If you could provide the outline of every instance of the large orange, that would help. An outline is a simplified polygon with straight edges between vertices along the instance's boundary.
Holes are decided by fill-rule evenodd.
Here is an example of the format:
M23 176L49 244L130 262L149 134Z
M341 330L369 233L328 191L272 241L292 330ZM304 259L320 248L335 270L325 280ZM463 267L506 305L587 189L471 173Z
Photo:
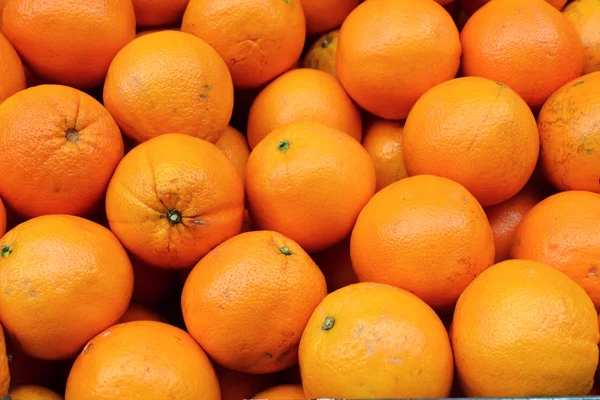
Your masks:
M491 0L461 0L460 2L463 10L469 15L471 15L480 8ZM564 7L568 0L544 0L556 8L560 10Z
M238 371L232 370L222 367L214 363L214 367L219 383L221 395L221 400L235 400L250 399L256 393L274 385L278 382L279 374L246 374Z
M337 78L337 64L336 60L337 56L337 47L339 35L339 30L335 30L320 36L308 50L305 55L302 64L303 68L311 68L324 71Z
M135 12L136 21L137 27L152 27L178 24L181 20L188 4L190 0L132 0Z
M129 251L142 261L153 266L169 268L186 268L192 266L213 247L240 232L244 209L244 194L242 182L235 168L216 146L203 140L182 134L166 134L139 145L126 155L115 171L108 188L106 198L106 212L111 229Z
M202 400L220 400L220 394L218 381L210 361L200 346L183 330L160 322L150 321L136 321L114 326L99 334L90 341L77 358L70 373L66 387L65 400L77 400L81 399L94 400L125 399L132 400L155 399Z
M228 126L217 142L215 144L226 156L236 169L242 180L245 181L246 166L250 153L250 151L246 137L236 129L230 126Z
M375 192L376 176L371 157L358 142L345 133L320 123L303 121L282 126L271 133L252 151L247 165L246 185L248 208L252 221L258 228L275 230L293 239L309 252L322 250L339 242L348 236L360 211Z
M598 37L598 32L600 28L600 2L593 0L575 0L567 5L563 11L564 14L573 25L583 43L584 49L584 61L583 74L600 71L600 40Z
M63 359L75 355L91 337L117 321L124 313L129 303L133 287L133 272L127 254L115 236L107 229L95 223L78 217L62 215L53 215L35 218L21 224L7 233L1 240L0 277L5 289L0 292L0 316L8 335L15 339L26 352L34 357L46 359Z
M306 26L307 34L311 35L320 34L340 26L355 7L359 6L360 0L301 0L306 20Z
M553 92L569 81L579 76L583 68L583 46L577 33L568 20L562 13L543 0L505 0L489 2L475 13L467 22L461 33L461 40L463 48L463 73L468 76L479 76L503 83L513 89L532 107L539 108Z
M522 260L510 260L494 265L476 278L460 297L454 314L451 335L457 371L465 394L470 397L510 397L586 395L592 387L594 373L598 362L598 317L591 301L584 291L565 275L550 267L539 262Z
M418 98L430 88L443 81L454 78L458 70L460 62L461 48L458 31L451 17L444 8L432 0L419 1L409 0L370 0L362 3L350 14L341 27L337 52L337 72L340 80L351 97L363 108L380 117L390 119L404 119Z
M117 54L110 66L104 88L104 104L114 117L125 135L138 142L142 142L162 134L176 132L202 138L214 143L226 129L232 112L233 104L233 87L230 75L224 62L215 50L205 42L191 35L177 31L165 30L138 37Z
M258 231L241 234L221 244L203 258L194 268L187 279L183 290L181 303L186 326L189 332L216 362L225 367L247 373L267 373L281 371L297 362L297 349L302 333L311 314L327 293L325 279L317 266L303 249L291 239L272 231Z
M300 0L191 0L183 17L182 30L200 37L215 48L224 59L229 69L236 88L246 88L259 87L292 67L298 60L303 49L306 28L304 15Z
M17 92L26 88L26 80L25 71L18 55L14 48L2 33L0 33L0 60L3 60L0 64L0 103Z
M484 211L474 197L461 185L445 178L422 175L404 179L389 186L377 193L361 211L352 233L351 244L351 256L354 269L361 281L380 282L400 287L417 295L432 307L441 310L451 309L462 292L474 278L494 262L494 241L492 231Z
M332 292L341 288L358 282L358 279L353 269L350 254L350 236L339 243L333 246L316 253L312 253L311 256L323 273L325 277L328 291Z
M252 398L255 399L282 400L306 399L301 385L293 384L284 384L272 387L254 395Z
M111 176L124 152L122 137L117 125L111 115L100 103L81 91L69 87L56 85L42 85L23 90L0 104L0 146L11 150L0 152L0 194L9 208L27 218L48 214L66 214L87 215L99 206Z
M307 398L405 398L448 397L453 378L453 358L449 340L445 327L433 310L417 297L403 290L386 285L367 283L359 283L341 289L327 296L314 312L302 336L299 352L303 388Z
M537 163L539 151L539 137L535 119L529 107L513 90L501 83L478 77L464 77L445 82L433 88L418 100L407 119L403 135L403 150L404 162L409 175L430 174L446 177L464 185L479 201L483 206L490 206L505 201L520 191L531 177Z
M88 0L84 2L77 0L7 0L3 15L3 28L4 32L28 66L38 75L51 82L82 88L89 88L99 85L104 81L109 65L119 50L135 37L135 15L131 0Z
M63 397L57 393L51 390L41 386L31 385L22 385L18 386L12 387L8 394L10 400L63 400Z

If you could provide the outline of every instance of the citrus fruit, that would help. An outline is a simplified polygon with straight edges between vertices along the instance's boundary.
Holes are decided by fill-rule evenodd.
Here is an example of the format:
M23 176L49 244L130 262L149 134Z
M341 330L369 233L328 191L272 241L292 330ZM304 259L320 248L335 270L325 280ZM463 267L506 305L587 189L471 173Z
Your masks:
M348 237L339 243L321 251L311 254L311 257L321 270L325 277L328 291L332 292L341 288L358 282L358 279L353 269L350 254L350 238Z
M466 11L468 15L472 15L476 11L491 0L461 0L462 9ZM545 0L550 4L559 10L563 8L568 1L569 0Z
M182 18L189 0L132 0L135 12L136 21L137 27L152 27L170 25L179 23Z
M254 394L271 386L275 385L278 381L278 374L247 374L222 367L214 363L214 367L219 383L221 395L221 400L230 400L251 399Z
M360 0L301 0L302 6L306 20L306 28L307 34L311 35L320 34L341 26L344 21L353 9L359 5Z
M246 137L236 129L230 126L229 125L215 144L226 156L236 169L243 182L245 181L246 164L249 157L250 151Z
M338 40L339 36L339 30L334 30L319 37L309 49L305 55L302 63L302 67L307 68L317 69L328 73L337 79L337 65L336 61Z
M584 48L584 59L583 74L600 71L600 41L597 36L597 33L600 28L600 3L595 0L575 0L567 5L563 10L564 15L567 17L574 27L582 41Z
M13 387L9 392L8 395L11 400L63 400L63 397L57 393L51 390L41 386L33 385L22 385Z
M124 315L120 318L119 323L131 322L132 321L155 321L164 322L164 318L155 312L144 306L132 303L131 303L127 309Z
M2 62L0 65L0 103L2 103L5 99L26 88L26 80L25 71L22 63L17 53L13 47L3 34L0 32L0 58Z
M284 400L305 399L304 392L301 385L282 384L265 390L256 394L251 398L255 399Z

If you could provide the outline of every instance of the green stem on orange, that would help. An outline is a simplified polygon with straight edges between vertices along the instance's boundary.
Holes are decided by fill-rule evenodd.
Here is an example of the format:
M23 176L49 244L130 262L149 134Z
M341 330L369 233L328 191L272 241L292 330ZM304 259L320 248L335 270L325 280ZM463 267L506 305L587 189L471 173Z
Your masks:
M167 211L167 218L170 225L173 226L176 224L181 223L182 219L182 217L180 213L176 210L169 210L171 211Z

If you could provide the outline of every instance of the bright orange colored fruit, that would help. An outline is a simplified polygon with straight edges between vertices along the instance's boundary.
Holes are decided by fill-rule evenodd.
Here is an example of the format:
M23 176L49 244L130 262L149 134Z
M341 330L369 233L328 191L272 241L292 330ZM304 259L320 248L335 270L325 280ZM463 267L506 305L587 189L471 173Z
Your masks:
M260 229L275 230L296 241L308 252L319 251L336 244L348 236L360 211L374 193L376 182L375 170L370 156L358 142L343 132L316 122L303 121L282 126L265 137L252 152L248 161L246 180L246 191L249 213L254 224Z
M132 0L135 12L136 21L137 27L152 27L178 24L181 20L188 4L190 0Z
M407 119L403 135L403 150L404 162L409 175L431 174L451 179L465 186L483 206L489 206L503 202L518 193L531 177L537 163L539 151L539 137L535 119L529 107L513 90L501 83L478 77L464 77L445 82L430 90L418 100Z
M8 207L27 218L48 214L64 214L87 215L99 206L111 176L123 154L123 141L117 125L111 115L100 103L81 91L69 87L56 85L42 85L23 90L0 104L0 146L11 150L0 153L0 174L4 177L0 182L0 194Z
M103 82L111 62L119 50L135 37L135 15L131 0L87 0L83 2L75 0L7 0L3 14L3 27L4 33L19 53L27 65L38 75L48 81L84 89L99 85Z
M304 14L300 0L191 0L183 17L182 31L196 35L214 47L223 58L228 66L236 88L248 88L259 87L292 67L299 58L303 49L306 29Z
M131 303L121 318L120 317L119 323L122 323L134 321L155 321L164 322L164 318L157 313L144 306L132 303Z
M473 279L491 265L494 259L494 240L490 225L483 210L475 198L461 185L445 178L426 175L420 175L399 181L378 192L361 211L352 233L351 250L352 263L359 280L393 285L412 292L432 307L444 311L452 308L462 292Z
M365 282L345 287L327 296L314 312L302 336L299 351L303 388L307 398L402 398L447 397L450 392L453 376L453 357L446 329L435 312L420 299L408 292L391 286Z
M390 119L404 119L418 98L430 88L443 81L454 78L460 65L461 48L458 31L451 17L444 8L432 0L419 1L407 0L375 0L362 2L347 18L341 28L337 52L337 72L341 82L351 97L363 108L380 117Z
M21 385L19 386L12 387L8 394L9 398L12 400L63 400L63 397L57 393L51 390L41 386L31 385Z
M272 231L258 231L241 234L221 244L203 258L194 268L187 279L183 290L181 303L186 326L190 333L215 361L224 367L247 373L267 373L281 371L297 362L297 347L304 328L312 312L327 293L325 279L317 266L303 249L291 239Z
M177 281L177 276L176 272L160 268L151 267L134 257L130 257L134 273L134 285L132 297L132 301L149 307L153 307L164 301L175 289Z
M562 11L572 24L577 32L583 43L584 49L584 61L583 74L600 71L600 40L598 37L598 32L600 28L600 3L596 0L575 0L567 5Z
M106 198L106 211L111 229L129 251L142 261L152 266L168 268L186 268L191 266L215 246L238 233L241 228L244 210L244 194L242 181L234 167L224 154L214 145L203 140L182 134L165 134L157 137L139 145L126 155L115 171L108 188Z
M17 92L26 88L26 82L25 71L22 63L17 53L13 47L3 34L0 32L0 60L3 60L0 64L0 103Z
M301 0L306 20L306 26L307 34L312 35L324 33L332 29L340 27L351 11L359 5L360 0Z
M319 37L310 48L305 55L302 64L302 68L308 68L317 69L328 73L337 79L337 65L336 61L338 40L339 36L339 30L334 30Z
M350 238L348 237L339 243L322 251L310 254L312 258L322 271L325 277L328 291L332 292L341 288L358 282L358 279L353 269L350 254Z
M402 148L402 139L404 128L404 123L396 121L392 121L380 119L374 119L366 126L365 133L362 143L364 147L371 156L377 173L377 191L395 182L408 176L404 162Z
M111 63L104 87L104 104L114 117L125 135L137 142L142 142L162 134L171 133L181 133L216 142L227 127L233 109L233 87L230 75L224 62L215 50L205 42L191 35L179 31L164 30L139 37L120 51Z
M221 400L231 400L250 399L256 393L274 385L278 382L278 374L247 374L222 367L214 363L214 368L219 382L221 394Z
M594 372L598 361L598 318L593 305L586 293L564 274L539 262L523 260L510 260L492 266L473 281L460 297L455 310L451 335L457 371L466 395L470 397L508 397L585 395L592 388Z
M236 129L230 126L229 125L215 144L226 156L236 169L242 180L245 181L246 166L250 153L250 151L246 137Z
M467 12L468 15L472 15L476 11L491 0L461 0L461 5L463 10ZM550 4L559 10L560 10L564 7L568 0L545 0Z
M304 392L301 385L282 384L265 390L256 394L251 398L256 399L283 400L306 399Z

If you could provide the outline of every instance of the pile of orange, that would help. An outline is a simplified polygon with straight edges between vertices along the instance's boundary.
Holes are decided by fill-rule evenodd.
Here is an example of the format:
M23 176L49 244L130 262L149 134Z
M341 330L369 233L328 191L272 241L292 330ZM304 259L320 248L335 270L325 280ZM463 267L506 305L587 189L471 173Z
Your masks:
M589 0L0 0L0 398L14 400L217 400L335 398L403 398L581 396L599 392L600 261L600 1Z

